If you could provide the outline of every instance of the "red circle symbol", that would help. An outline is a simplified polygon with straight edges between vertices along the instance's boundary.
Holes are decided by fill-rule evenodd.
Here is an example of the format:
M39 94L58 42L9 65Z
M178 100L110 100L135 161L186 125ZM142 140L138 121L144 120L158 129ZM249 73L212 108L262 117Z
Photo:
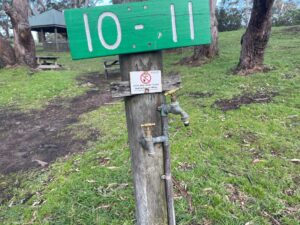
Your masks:
M140 79L143 84L149 84L150 83L152 79L151 75L147 72L145 72L141 74Z

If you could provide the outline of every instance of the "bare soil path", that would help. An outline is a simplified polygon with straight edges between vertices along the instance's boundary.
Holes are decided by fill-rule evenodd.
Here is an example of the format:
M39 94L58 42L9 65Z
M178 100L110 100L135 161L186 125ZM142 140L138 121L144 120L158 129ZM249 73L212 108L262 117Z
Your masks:
M84 150L88 141L96 140L99 136L99 131L86 127L80 127L80 130L84 129L88 137L82 138L75 137L74 133L67 129L71 125L77 123L81 115L94 110L106 103L113 101L108 90L111 80L105 80L103 75L93 73L86 74L78 78L80 85L86 85L92 88L82 95L71 99L66 99L58 98L50 102L44 109L30 111L32 112L25 113L15 109L7 108L0 108L0 173L5 174L40 166L41 161L48 163L53 161L58 157L64 156L68 154Z

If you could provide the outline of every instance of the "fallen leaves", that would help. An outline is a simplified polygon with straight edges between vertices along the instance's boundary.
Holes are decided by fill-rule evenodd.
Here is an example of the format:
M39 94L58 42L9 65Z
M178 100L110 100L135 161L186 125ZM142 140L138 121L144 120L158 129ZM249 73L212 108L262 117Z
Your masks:
M299 214L300 210L300 205L296 205L294 206L290 206L285 208L284 211L286 215L294 216L295 214Z
M111 170L115 170L119 168L120 167L110 166L112 167L107 167L107 169Z
M87 183L96 183L96 181L94 180L87 180L86 179Z
M96 208L97 209L109 209L113 206L109 205L101 205Z
M289 161L296 164L300 164L300 159L292 159Z
M246 223L244 224L246 225L253 225L255 224L251 221L250 221Z
M226 188L230 195L229 196L229 200L232 202L236 203L240 205L242 209L245 209L246 204L248 201L248 196L244 193L239 190L238 187L235 186L231 184L227 184L226 187Z
M251 162L254 164L256 164L260 162L262 161L259 159L255 159Z
M33 162L37 162L41 167L45 167L48 166L48 163L41 160L35 159L31 161Z
M112 183L105 186L100 186L96 189L97 193L101 194L103 196L110 196L115 192L122 189L126 188L130 185L127 183L119 183L121 184L116 183Z
M32 207L35 207L40 205L45 202L44 201L43 199L39 199L41 200L34 201L32 205Z
M255 159L251 162L254 164L256 164L267 161L265 160L259 159Z
M194 210L192 202L192 198L190 194L188 193L187 184L186 184L182 181L178 181L173 177L172 179L175 189L177 197L180 195L186 199L188 203L188 209L189 213L195 212L194 211ZM176 199L176 196L175 197Z
M106 157L102 157L98 159L100 166L105 166L109 164L110 160L111 159Z
M295 194L295 190L289 188L287 189L286 189L282 192L288 196L293 196Z
M37 215L37 211L34 211L32 215L32 216L31 220L27 223L24 223L24 225L29 225L34 224L35 220L36 222Z
M261 214L263 216L266 218L267 218L271 221L272 225L280 225L281 223L270 214L268 212L264 211L262 211Z
M179 162L179 164L178 169L182 171L188 171L193 170L196 166L196 164L195 163L181 162L183 163Z
M204 187L203 192L208 193L209 193L213 192L213 188L205 188Z
M205 218L202 220L202 224L205 225L213 225L213 222L212 221Z

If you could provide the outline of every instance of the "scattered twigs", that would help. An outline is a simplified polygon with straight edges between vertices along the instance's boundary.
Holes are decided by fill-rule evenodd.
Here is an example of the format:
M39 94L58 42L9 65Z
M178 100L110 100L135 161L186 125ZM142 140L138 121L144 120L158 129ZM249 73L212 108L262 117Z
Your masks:
M188 209L189 213L193 213L194 211L193 205L192 202L192 198L190 194L189 194L187 189L187 185L183 183L178 181L173 177L172 180L176 191L180 193L179 194L187 200L188 204Z

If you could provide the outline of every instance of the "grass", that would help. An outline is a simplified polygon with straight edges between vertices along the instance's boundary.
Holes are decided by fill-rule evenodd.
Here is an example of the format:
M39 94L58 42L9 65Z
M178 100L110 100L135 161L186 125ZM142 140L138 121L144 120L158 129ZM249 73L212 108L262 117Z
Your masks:
M173 176L187 187L193 201L194 213L189 212L187 200L179 197L175 202L177 223L181 225L202 224L273 224L277 223L294 225L299 224L300 214L300 169L298 164L291 163L289 159L300 158L300 131L299 127L300 115L300 43L299 34L286 32L283 28L274 28L266 56L265 62L274 68L269 73L252 75L247 77L232 76L229 71L236 65L239 55L239 41L243 31L220 33L220 56L210 63L198 68L191 68L184 66L173 66L174 62L192 52L186 51L181 54L165 54L165 68L167 72L172 70L179 71L183 78L183 87L179 99L184 109L191 115L191 127L184 128L178 118L172 116L170 126ZM0 188L16 181L19 185L9 189L11 200L0 205L0 224L134 224L134 201L130 167L130 160L123 102L106 106L82 116L80 123L100 130L102 136L95 142L89 144L86 152L60 159L44 171L32 171L0 177ZM63 54L60 60L71 69L64 71L39 73L30 77L25 69L9 70L1 70L0 82L1 88L0 105L5 106L11 105L26 109L41 107L48 101L58 96L73 96L81 93L85 90L77 87L74 78L81 73L100 70L98 60L72 62ZM270 104L254 104L242 106L241 109L224 112L213 106L216 100L257 91L275 91L279 93ZM213 93L206 97L195 97L194 93ZM25 203L21 202L30 194L34 195ZM190 169L184 170L181 165L189 165Z
M59 58L58 62L64 66L63 70L55 71L43 71L36 73L25 68L9 69L0 71L0 106L19 108L26 110L34 109L43 107L49 101L57 97L73 97L81 94L85 92L87 88L78 86L75 78L81 74L93 72L99 72L103 71L103 59L91 59L79 61L74 61L70 60L70 56L64 53L57 53L41 52L42 55L57 55Z

